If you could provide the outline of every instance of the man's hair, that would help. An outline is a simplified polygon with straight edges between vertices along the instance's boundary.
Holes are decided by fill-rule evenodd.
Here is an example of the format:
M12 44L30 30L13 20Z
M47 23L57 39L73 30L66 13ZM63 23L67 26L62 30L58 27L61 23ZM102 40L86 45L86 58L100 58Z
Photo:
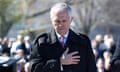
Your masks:
M52 12L55 11L56 7L57 8L61 10L67 10L67 11L70 17L71 15L72 17L72 11L71 7L67 4L63 2L59 2L61 3L55 3L57 4L53 5L50 11L50 16Z

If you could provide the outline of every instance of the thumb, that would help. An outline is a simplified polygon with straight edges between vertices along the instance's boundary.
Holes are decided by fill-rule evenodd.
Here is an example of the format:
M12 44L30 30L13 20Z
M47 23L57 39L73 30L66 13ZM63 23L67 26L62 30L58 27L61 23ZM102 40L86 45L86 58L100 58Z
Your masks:
M67 49L65 50L64 55L68 54L69 48L65 48Z

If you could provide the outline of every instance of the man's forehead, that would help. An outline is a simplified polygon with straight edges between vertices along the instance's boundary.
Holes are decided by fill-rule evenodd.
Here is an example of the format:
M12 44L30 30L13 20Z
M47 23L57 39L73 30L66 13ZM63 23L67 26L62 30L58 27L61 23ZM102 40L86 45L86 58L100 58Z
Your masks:
M66 9L58 8L57 7L51 10L53 11L50 12L54 13L63 12L67 12L67 10Z
M69 16L67 12L59 12L57 13L53 13L52 18L57 19L66 19L67 17L67 20Z
M51 15L54 16L64 15L68 15L68 14L67 10L63 10L57 9L53 11L52 11Z

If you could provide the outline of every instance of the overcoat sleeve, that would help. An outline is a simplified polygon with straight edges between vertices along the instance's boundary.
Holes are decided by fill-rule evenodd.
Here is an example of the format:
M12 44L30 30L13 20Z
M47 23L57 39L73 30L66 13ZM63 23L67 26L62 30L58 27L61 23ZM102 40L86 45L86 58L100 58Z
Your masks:
M92 50L91 43L89 42L91 42L89 38L88 37L88 36L81 34L78 35L82 38L82 41L85 45L86 50L85 48L86 52L86 65L87 63L86 68L86 72L97 72L96 62L95 61L95 57Z
M87 43L87 49L88 47L87 52L87 62L88 66L87 70L89 70L86 72L97 72L96 63L95 62L95 58L92 50L90 41L88 37L86 37Z
M30 71L33 72L59 72L60 66L60 61L59 60L61 59L46 59L46 56L44 52L47 44L47 38L48 40L47 34L43 34L39 36L38 36L34 42L33 45L31 52L30 61Z
M120 47L117 47L112 57L111 62L111 68L113 72L119 72L120 70Z

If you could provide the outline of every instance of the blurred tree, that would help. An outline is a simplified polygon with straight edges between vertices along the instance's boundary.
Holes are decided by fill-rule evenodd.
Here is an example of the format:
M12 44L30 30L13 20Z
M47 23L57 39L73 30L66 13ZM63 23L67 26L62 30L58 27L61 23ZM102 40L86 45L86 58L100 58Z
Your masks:
M76 22L77 24L78 27L79 25L79 30L83 32L83 33L88 35L93 26L95 25L99 17L98 15L100 15L98 13L99 9L98 8L100 7L99 4L95 4L98 2L95 0L73 0L75 1L69 0L65 0L66 2L73 5L74 6L75 6L77 14L78 14L77 17L78 15L77 19L78 17L78 22Z
M67 3L70 5L74 6L76 10L77 15L78 13L77 17L78 15L77 19L78 18L76 22L75 21L76 24L79 28L79 30L86 34L89 34L90 31L93 26L95 25L96 21L100 20L99 19L98 14L99 16L100 6L99 4L95 4L98 2L95 0L59 0ZM31 18L44 14L50 10L49 6L48 8L40 12L32 14L32 15L27 16L27 18Z
M0 36L2 36L5 29L5 24L7 24L8 23L6 19L7 8L11 2L11 0L0 0ZM7 27L7 26L6 25L6 27Z
M116 22L113 24L120 24L120 0L116 0L112 1L114 0L109 0L104 8L106 13L107 13L110 19L110 21Z
M12 4L14 0L0 0L0 36L3 37L12 24L12 23L17 21L20 17L20 15L18 15L16 16L11 14L11 12L14 10L11 9L12 5L10 4Z
M67 3L73 7L75 8L73 8L74 10L72 11L76 12L73 14L76 14L76 19L74 21L77 26L75 26L79 28L79 31L81 31L86 34L89 34L92 29L98 25L96 24L106 24L106 22L109 21L109 16L108 18L107 13L105 13L107 12L110 14L112 13L112 9L107 8L106 11L107 9L107 11L105 12L104 8L108 5L108 6L109 8L109 4L105 5L107 4L106 3L108 2L106 1L110 1L110 0L61 0L59 1L63 1ZM18 0L19 1L19 5L18 3L14 4L16 6L14 7L12 7L12 11L11 12L13 18L9 18L9 19L13 19L14 21L21 17L22 19L22 21L21 21L23 25L27 23L26 22L27 20L25 19L36 17L44 14L48 12L49 12L50 8L50 5L48 8L44 8L40 10L41 11L35 10L37 11L30 14L28 14L29 12L27 11L31 11L29 9L32 4L34 8L35 3L34 5L35 2L39 2L39 0ZM40 0L40 3L45 2L47 3L47 0L46 1L44 0ZM106 25L106 31L108 30L107 28L108 26ZM21 9L16 9L16 8L20 8ZM16 1L16 0L12 0L15 1ZM15 9L14 11L13 8ZM9 9L11 9L10 7ZM116 9L118 9L117 7ZM117 12L119 12L118 10ZM116 14L115 12L114 14ZM17 17L19 18L16 18Z
M32 5L30 4L34 2L34 0L0 0L0 37L6 36L5 35L13 23L14 23L22 19L25 19L27 8L28 10L27 6Z
M77 23L76 21L78 28L79 26L79 30L88 35L93 28L98 24L105 24L105 21L108 21L109 18L104 11L104 7L105 7L108 0L73 0L75 1L71 0L62 0L69 4L72 4L76 9L77 15L78 13L77 18Z

